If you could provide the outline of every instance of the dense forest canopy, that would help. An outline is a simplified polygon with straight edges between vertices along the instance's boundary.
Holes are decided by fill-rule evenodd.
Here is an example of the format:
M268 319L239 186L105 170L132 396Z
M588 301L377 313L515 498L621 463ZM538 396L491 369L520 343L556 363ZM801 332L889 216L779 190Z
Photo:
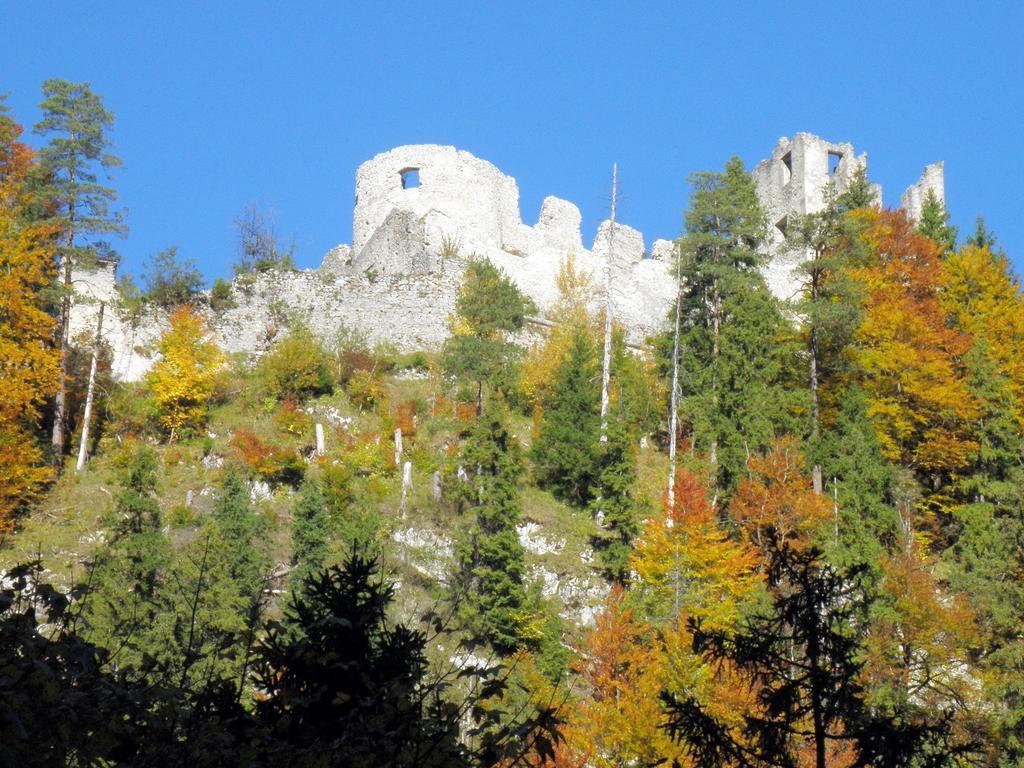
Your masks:
M125 281L118 313L165 312L157 362L140 383L113 381L102 329L71 336L72 263L116 257L109 238L125 232L110 174L118 165L107 136L115 118L87 83L45 82L40 151L31 151L14 116L0 110L0 734L0 765L582 766L1024 766L1024 295L1008 259L984 224L962 238L935 197L926 201L919 221L877 206L864 176L842 193L825 189L825 208L787 225L787 246L803 260L800 294L784 303L765 284L766 218L741 160L694 175L677 251L676 297L662 332L637 349L590 302L605 276L586 274L566 257L540 334L523 330L535 308L501 268L450 247L465 273L444 349L401 355L350 330L326 340L283 312L262 356L227 355L209 330L209 321L256 272L292 269L292 253L254 209L238 217L238 276L204 293L200 273L171 247L152 257L140 285Z

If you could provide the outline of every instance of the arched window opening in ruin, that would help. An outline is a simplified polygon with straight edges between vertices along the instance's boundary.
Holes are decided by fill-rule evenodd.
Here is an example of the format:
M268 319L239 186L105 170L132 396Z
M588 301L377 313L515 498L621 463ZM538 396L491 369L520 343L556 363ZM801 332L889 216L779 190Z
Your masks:
M833 176L837 173L839 165L843 157L842 153L834 152L830 151L828 154L828 175Z
M782 157L783 169L783 184L788 184L792 175L792 156L790 151Z
M406 168L400 171L401 183L402 189L407 189L418 188L420 185L419 168Z

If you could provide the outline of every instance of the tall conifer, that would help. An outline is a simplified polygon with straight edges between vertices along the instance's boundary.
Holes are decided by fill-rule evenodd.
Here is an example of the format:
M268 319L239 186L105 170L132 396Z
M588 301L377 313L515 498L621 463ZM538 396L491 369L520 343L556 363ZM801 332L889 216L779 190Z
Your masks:
M480 416L464 449L461 461L470 471L469 483L475 508L476 520L469 541L464 543L460 556L465 595L462 616L474 632L500 652L511 652L520 642L519 632L525 595L523 584L525 552L518 538L517 527L521 520L521 507L517 483L523 465L519 445L507 429L500 405L489 405Z
M531 448L538 484L569 503L584 506L591 500L597 473L598 444L600 428L600 375L593 343L584 330L580 328L556 373L554 381L543 403L543 414L539 434Z
M72 83L56 78L43 83L42 119L35 127L35 133L50 139L40 151L42 185L38 193L49 202L51 220L62 230L59 258L61 271L60 321L58 326L60 354L60 379L54 405L54 421L51 441L55 466L60 466L64 449L66 424L66 394L69 352L69 320L72 297L71 271L74 263L88 263L101 256L111 256L110 248L103 238L110 235L123 235L126 231L121 215L111 211L110 205L117 197L115 189L99 182L99 172L107 174L122 163L110 151L109 134L115 117L103 105L101 98L92 91L89 83Z

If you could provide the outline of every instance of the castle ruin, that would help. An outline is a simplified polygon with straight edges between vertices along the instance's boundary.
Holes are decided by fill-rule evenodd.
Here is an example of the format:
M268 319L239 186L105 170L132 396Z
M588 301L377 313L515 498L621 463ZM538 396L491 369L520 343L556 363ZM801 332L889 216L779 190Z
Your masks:
M568 201L547 196L533 225L522 222L517 181L488 162L451 146L409 145L377 155L357 169L352 243L329 250L319 269L269 273L234 279L235 308L208 313L209 323L221 346L228 352L263 353L297 317L324 339L334 339L342 326L364 332L371 341L388 341L402 351L439 348L446 337L467 255L486 257L506 271L542 312L557 299L556 274L567 255L595 279L594 308L603 302L601 288L609 252L613 253L613 313L636 343L663 328L676 289L671 274L673 242L656 239L648 250L641 232L621 223L602 222L589 249L583 245L579 207ZM786 300L798 293L800 253L785 246L789 219L823 210L827 183L842 192L868 160L849 144L833 144L805 132L780 140L771 156L752 171L770 226L765 275L772 292ZM112 351L114 376L123 380L139 380L153 361L155 342L167 320L152 309L134 322L116 311L108 313L104 333ZM71 336L93 330L99 301L117 310L116 265L107 262L95 271L74 273L77 300L72 311ZM903 195L902 206L916 219L929 189L944 200L943 165L937 162Z

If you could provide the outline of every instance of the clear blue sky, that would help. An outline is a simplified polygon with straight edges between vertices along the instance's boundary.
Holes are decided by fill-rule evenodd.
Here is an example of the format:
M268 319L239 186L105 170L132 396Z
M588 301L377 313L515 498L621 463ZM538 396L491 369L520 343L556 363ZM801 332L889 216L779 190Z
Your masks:
M49 77L91 82L117 117L114 141L125 164L115 178L132 232L117 245L128 271L138 271L145 257L173 244L211 277L228 273L233 250L232 218L248 204L259 204L275 212L279 234L297 239L299 266L316 266L328 247L350 241L354 172L359 163L398 144L450 143L491 161L520 182L523 220L535 222L542 198L551 193L575 202L583 210L585 243L606 213L611 163L618 160L623 191L621 220L644 231L646 241L678 234L690 172L721 167L732 153L752 165L769 154L779 136L807 130L868 152L871 178L883 185L889 206L932 160L946 160L948 204L957 225L970 230L981 212L1020 268L1024 263L1024 45L1024 2L645 3L293 2L66 2L3 0L0 88L23 124L37 121L40 82Z

